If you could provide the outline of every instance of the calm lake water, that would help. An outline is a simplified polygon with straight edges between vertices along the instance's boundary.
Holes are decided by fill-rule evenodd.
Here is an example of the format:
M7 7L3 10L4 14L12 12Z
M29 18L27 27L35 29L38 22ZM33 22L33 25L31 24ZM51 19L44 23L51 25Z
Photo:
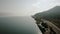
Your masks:
M41 32L35 23L35 20L33 18L29 17L0 17L0 31L2 34L6 34L4 33L9 34L41 34Z

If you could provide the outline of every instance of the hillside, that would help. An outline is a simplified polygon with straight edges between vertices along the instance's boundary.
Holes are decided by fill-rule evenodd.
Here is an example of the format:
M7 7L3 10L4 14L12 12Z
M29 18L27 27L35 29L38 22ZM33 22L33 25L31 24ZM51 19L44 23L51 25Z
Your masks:
M60 28L60 6L57 6L47 11L35 14L35 16L34 14L35 20L45 19L50 21L54 23L52 24L54 24Z

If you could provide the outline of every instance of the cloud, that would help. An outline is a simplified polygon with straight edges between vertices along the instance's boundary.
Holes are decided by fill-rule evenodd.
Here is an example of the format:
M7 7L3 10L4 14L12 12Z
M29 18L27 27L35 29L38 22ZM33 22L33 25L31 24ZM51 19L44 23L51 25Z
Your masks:
M0 12L9 13L11 13L15 15L24 16L28 16L34 14L38 12L42 12L51 8L57 5L60 5L60 0L0 0L0 8L1 8Z

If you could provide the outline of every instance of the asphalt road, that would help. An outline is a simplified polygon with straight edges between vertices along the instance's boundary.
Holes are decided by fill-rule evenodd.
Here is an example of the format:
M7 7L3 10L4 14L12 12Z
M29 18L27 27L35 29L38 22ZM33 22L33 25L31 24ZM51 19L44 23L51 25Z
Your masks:
M42 20L48 24L48 25L52 27L54 31L58 34L60 34L60 29L55 25L51 22L47 20L43 19L40 20Z

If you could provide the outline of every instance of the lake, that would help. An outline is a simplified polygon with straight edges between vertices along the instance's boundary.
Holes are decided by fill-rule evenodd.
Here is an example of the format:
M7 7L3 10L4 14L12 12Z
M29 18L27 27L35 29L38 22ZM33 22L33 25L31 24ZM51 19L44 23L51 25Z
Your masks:
M0 30L1 34L43 34L41 32L35 23L35 20L31 17L24 16L26 17L19 16L15 16L13 17L0 17Z

